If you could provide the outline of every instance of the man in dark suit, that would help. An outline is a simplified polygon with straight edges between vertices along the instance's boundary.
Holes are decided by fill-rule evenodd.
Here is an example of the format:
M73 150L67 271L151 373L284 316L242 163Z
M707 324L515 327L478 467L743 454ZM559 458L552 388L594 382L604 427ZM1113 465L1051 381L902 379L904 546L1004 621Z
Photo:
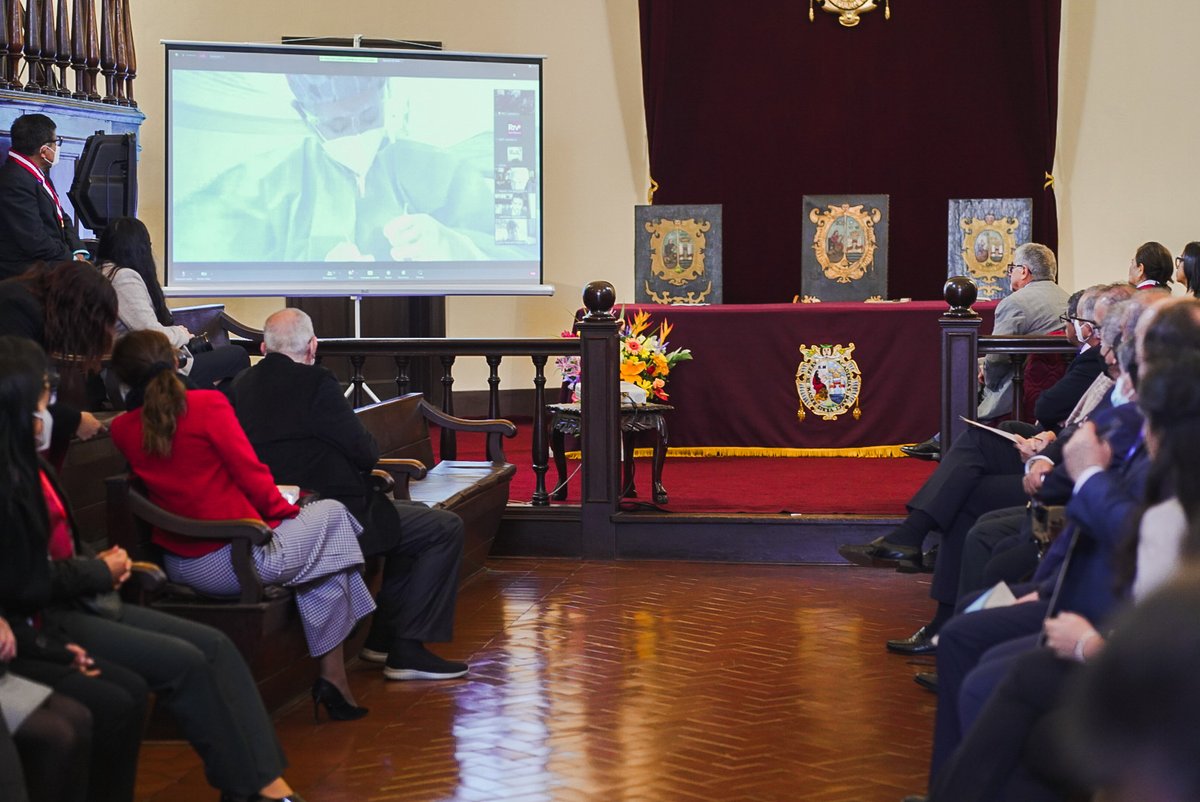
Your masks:
M58 162L61 140L56 134L55 124L49 117L39 114L28 114L15 119L11 132L12 145L7 160L0 168L0 279L20 274L34 261L66 261L72 259L87 259L89 255L74 231L74 223L63 207L58 193L49 175L50 168Z
M464 537L462 520L455 514L415 503L390 500L372 486L368 478L379 457L378 445L357 418L333 373L314 364L317 345L310 318L299 309L285 309L270 315L264 326L263 360L236 377L229 392L237 415L259 458L269 466L277 482L296 485L344 503L365 528L359 542L365 555L386 556L378 606L361 658L383 664L388 679L451 679L467 674L467 664L443 659L425 649L424 642L451 641L459 565Z

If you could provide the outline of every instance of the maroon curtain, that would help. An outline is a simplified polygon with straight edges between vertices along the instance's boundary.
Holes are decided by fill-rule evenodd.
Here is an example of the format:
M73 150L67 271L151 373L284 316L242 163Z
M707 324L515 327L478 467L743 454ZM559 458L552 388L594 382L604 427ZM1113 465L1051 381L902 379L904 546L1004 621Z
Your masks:
M1033 197L1033 239L1057 248L1057 221L1053 187L1044 187L1055 156L1060 0L963 0L935 3L924 0L891 0L891 20L884 20L882 8L864 15L858 28L841 28L835 16L818 10L811 24L806 1L731 4L726 0L640 0L643 77L651 174L659 186L655 204L723 203L725 303L788 302L800 289L802 195L811 194L888 194L890 198L889 297L939 298L946 271L947 201L952 198Z

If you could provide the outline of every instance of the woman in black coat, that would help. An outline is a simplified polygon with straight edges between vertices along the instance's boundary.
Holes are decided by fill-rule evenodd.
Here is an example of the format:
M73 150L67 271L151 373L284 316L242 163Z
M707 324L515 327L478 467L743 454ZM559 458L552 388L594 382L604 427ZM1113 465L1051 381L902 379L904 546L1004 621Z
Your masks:
M48 466L36 459L35 438L46 439L44 416L50 393L45 355L28 340L0 336L0 429L10 436L7 491L0 528L6 558L0 562L0 595L7 611L25 616L37 613L45 632L56 633L84 649L100 670L100 678L120 681L131 696L148 685L204 760L208 780L228 800L299 800L281 776L286 762L247 665L228 638L215 629L146 608L122 604L113 591L129 577L130 561L123 549L116 548L95 554L80 540L65 497ZM126 773L112 783L126 796L95 796L104 789L95 776L97 761L93 759L92 798L132 799L132 773ZM58 683L55 688L73 696L72 689ZM97 722L107 714L91 709ZM120 756L128 770L128 750Z

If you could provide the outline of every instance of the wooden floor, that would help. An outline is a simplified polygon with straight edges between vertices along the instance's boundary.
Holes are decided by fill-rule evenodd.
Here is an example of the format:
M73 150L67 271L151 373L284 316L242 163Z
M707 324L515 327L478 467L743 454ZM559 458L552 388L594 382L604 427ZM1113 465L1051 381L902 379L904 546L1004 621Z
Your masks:
M823 802L893 802L924 787L935 697L914 684L911 676L930 662L887 654L884 640L909 634L930 612L927 577L852 567L737 565L684 563L491 560L487 574L472 581L459 597L457 639L439 652L472 662L470 678L453 682L390 683L365 663L352 666L354 691L372 713L361 721L314 723L307 703L284 712L276 723L291 764L287 777L310 802L365 800L662 800L819 800ZM176 802L217 799L187 744L146 744L141 761L137 799Z

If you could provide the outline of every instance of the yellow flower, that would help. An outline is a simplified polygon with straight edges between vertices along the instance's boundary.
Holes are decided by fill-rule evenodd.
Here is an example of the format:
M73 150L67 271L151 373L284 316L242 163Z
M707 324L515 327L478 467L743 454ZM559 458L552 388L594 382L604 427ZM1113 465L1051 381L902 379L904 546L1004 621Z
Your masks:
M636 337L649 327L650 313L644 310L641 310L635 313L634 319L630 325L630 335Z
M620 368L620 377L622 381L637 383L646 367L646 363L638 359L630 358L622 361Z

